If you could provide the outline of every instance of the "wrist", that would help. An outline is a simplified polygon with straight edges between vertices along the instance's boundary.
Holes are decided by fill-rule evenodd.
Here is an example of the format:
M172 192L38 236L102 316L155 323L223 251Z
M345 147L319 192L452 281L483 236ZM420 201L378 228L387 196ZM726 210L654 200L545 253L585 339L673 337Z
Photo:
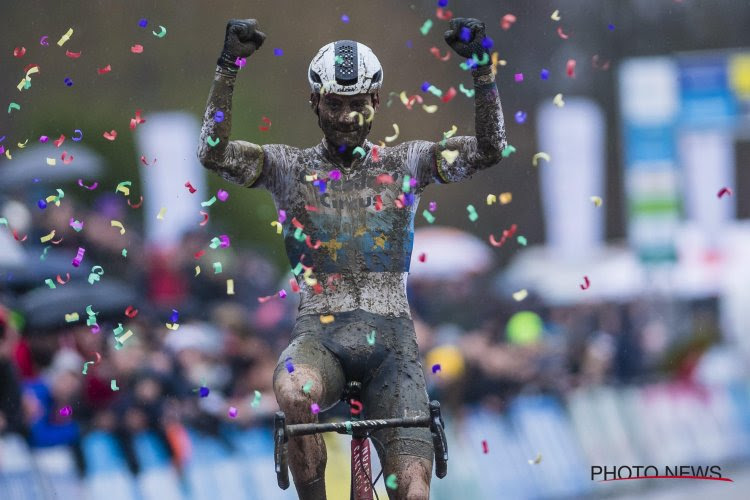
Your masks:
M217 66L222 69L222 73L234 76L238 73L239 67L236 63L237 57L233 56L225 51L223 51L217 61Z
M495 82L495 75L490 64L486 66L481 66L473 69L472 74L475 86L482 86L492 84Z

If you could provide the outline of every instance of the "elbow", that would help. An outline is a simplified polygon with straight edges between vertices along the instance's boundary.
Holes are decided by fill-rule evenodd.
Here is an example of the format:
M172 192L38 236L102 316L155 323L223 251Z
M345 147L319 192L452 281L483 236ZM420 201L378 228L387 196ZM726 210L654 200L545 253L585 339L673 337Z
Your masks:
M197 156L199 161L204 168L211 170L216 170L216 163L209 153L206 148L201 146L197 151Z

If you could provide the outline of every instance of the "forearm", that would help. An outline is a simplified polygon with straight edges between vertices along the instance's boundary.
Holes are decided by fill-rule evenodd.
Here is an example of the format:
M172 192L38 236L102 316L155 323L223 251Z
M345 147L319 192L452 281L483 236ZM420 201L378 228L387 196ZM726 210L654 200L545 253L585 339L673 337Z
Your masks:
M231 182L247 186L251 185L259 176L263 165L263 152L259 146L245 142L235 141L230 141L232 117L232 98L237 74L217 66L203 119L198 154L201 164L205 167L216 172L225 179Z
M475 163L476 161L478 168L485 168L495 164L502 158L501 153L507 144L503 113L498 91L492 71L491 66L487 65L479 68L472 72L475 91L475 126L477 146Z

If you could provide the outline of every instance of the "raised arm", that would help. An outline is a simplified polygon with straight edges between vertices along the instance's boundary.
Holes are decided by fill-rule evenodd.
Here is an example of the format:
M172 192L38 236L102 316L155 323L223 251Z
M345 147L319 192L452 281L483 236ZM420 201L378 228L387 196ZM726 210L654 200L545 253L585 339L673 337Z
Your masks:
M443 182L457 182L468 178L478 171L493 166L501 160L503 150L507 144L505 132L504 120L498 91L489 61L488 47L485 41L485 25L476 19L455 18L451 20L450 28L445 34L445 41L461 56L479 62L472 71L475 93L475 137L469 136L452 137L437 144L434 155L438 181Z
M247 20L230 20L227 25L224 47L218 61L203 120L198 155L199 160L204 167L216 172L225 180L248 187L254 184L260 175L264 164L263 151L260 146L244 141L230 141L232 96L238 70L237 59L250 57L262 44L266 36L257 29L257 22L251 18Z

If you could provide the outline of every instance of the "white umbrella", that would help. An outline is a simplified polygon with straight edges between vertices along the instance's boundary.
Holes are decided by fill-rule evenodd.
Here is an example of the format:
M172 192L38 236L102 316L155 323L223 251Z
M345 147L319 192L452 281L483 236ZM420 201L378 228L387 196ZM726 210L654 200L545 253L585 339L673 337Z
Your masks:
M494 262L494 257L490 246L482 240L471 234L452 227L431 226L416 229L410 267L410 279L423 280L434 279L438 280L462 278L469 274L481 273L492 267ZM420 254L425 254L425 262L420 262L419 258Z

